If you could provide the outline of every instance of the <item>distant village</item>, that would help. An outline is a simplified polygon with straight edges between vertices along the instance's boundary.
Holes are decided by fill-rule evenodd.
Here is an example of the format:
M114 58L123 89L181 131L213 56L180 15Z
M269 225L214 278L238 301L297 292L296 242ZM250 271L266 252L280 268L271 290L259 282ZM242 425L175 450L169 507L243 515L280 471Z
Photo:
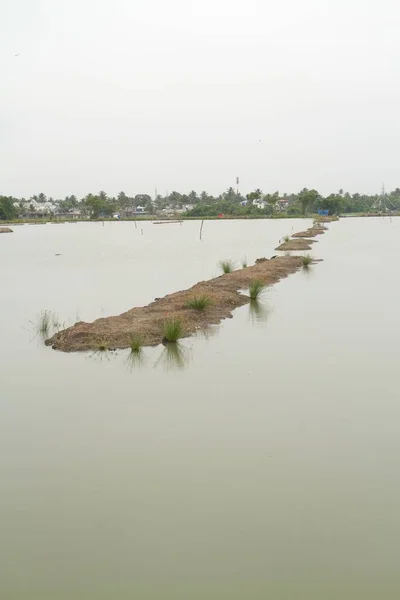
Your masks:
M131 197L121 191L117 196L110 196L104 191L94 194L90 193L79 200L75 195L67 196L63 199L55 199L42 193L32 196L28 199L0 195L0 220L46 218L53 219L100 219L105 218L128 219L143 215L156 215L166 218L176 216L184 218L232 216L237 217L255 217L303 215L307 213L316 213L322 210L334 214L372 212L386 213L400 210L400 191L399 187L387 194L383 188L382 193L371 196L357 193L351 194L341 190L323 197L317 190L304 188L296 194L264 193L259 188L244 195L236 188L230 187L220 195L214 196L204 191L199 194L194 191L184 194L174 191L163 196L156 193L153 198L147 194L137 194Z
M91 194L78 201L75 196L67 196L64 200L48 198L43 194L25 199L13 199L13 206L18 215L27 218L43 217L43 216L75 219L108 216L116 219L123 218L132 218L139 215L154 214L165 216L188 215L200 205L218 204L225 201L247 210L251 209L263 212L269 208L281 212L287 211L291 203L291 198L275 198L273 202L263 199L261 193L252 198L252 193L245 197L236 193L232 195L228 189L228 193L215 198L210 196L199 197L192 192L192 203L185 203L185 196L174 192L169 196L164 197L158 196L153 201L149 195L140 195L130 198L121 193L117 198L109 197L103 192L96 196ZM141 200L145 201L141 204L137 202Z

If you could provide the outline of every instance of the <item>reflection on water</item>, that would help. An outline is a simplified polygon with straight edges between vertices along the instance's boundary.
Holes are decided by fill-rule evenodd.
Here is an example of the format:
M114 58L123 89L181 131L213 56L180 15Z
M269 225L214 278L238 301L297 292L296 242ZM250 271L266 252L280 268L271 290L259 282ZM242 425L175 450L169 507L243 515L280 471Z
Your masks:
M302 275L305 277L309 278L313 276L314 274L314 272L312 264L308 264L310 265L303 265L301 271Z
M132 371L137 368L143 367L147 361L147 358L143 349L139 348L138 350L129 350L125 362L128 370Z
M113 358L115 359L117 355L116 351L108 349L105 343L104 344L100 343L97 349L92 351L87 354L87 357L92 360L99 363L108 362Z
M216 325L210 325L206 327L201 329L199 329L196 333L196 337L201 338L208 340L214 338L219 332L219 327Z
M186 348L179 342L172 343L166 343L161 353L154 366L157 367L161 365L168 371L184 369L187 365L189 361L190 355L190 351Z
M252 324L265 323L268 319L269 315L271 311L267 306L258 299L253 299L255 300L250 300L249 305L249 318Z

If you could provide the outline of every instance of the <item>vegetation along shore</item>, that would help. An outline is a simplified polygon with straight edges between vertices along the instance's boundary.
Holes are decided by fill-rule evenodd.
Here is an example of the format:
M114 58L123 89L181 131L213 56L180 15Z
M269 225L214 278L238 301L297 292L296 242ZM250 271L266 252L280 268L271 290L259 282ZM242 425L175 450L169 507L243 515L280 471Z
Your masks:
M75 195L71 195L64 198L55 198L42 193L32 195L28 198L0 195L0 221L13 222L41 222L45 221L60 222L72 220L139 219L161 219L206 218L282 218L315 214L319 211L329 211L329 214L368 215L397 214L400 210L400 187L387 194L366 195L357 193L351 194L342 190L325 196L314 189L305 188L295 193L280 192L264 193L260 188L245 194L238 189L230 188L218 195L212 195L204 191L199 194L193 190L188 193L173 192L151 196L145 193L129 195L122 191L115 197L103 191L87 194L80 198Z

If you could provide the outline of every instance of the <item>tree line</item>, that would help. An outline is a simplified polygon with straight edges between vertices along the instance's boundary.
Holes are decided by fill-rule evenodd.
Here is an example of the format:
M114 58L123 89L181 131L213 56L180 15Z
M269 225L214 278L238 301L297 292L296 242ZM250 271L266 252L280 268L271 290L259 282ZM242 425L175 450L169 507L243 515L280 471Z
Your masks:
M131 197L122 191L116 196L109 196L106 192L90 193L82 198L72 195L59 199L48 197L42 192L27 199L0 195L0 220L8 220L33 216L35 212L46 213L40 207L54 207L57 214L66 215L78 210L80 215L91 219L106 218L116 214L127 216L136 212L138 208L149 214L184 212L186 217L210 217L222 214L229 216L245 216L304 215L308 213L316 213L319 209L326 210L331 214L370 212L379 195L353 194L340 190L327 196L321 195L317 190L305 188L296 194L265 193L257 189L245 195L231 187L216 197L204 191L199 194L195 191L185 194L174 191L163 196L159 194L154 198L147 194L137 194ZM387 194L388 204L395 210L400 210L400 187Z

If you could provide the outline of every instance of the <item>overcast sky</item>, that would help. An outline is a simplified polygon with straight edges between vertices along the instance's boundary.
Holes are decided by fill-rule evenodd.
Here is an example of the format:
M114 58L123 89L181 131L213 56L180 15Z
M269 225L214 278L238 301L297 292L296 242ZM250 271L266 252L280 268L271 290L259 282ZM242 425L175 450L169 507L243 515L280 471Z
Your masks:
M399 145L400 135L400 1L392 0L3 0L0 5L0 194L27 196L42 191L54 197L105 190L112 195L124 190L127 194L200 190L219 193L240 179L240 189L245 193L257 187L270 191L289 192L312 186L324 194L340 189L376 193L384 180L387 188L400 187Z

